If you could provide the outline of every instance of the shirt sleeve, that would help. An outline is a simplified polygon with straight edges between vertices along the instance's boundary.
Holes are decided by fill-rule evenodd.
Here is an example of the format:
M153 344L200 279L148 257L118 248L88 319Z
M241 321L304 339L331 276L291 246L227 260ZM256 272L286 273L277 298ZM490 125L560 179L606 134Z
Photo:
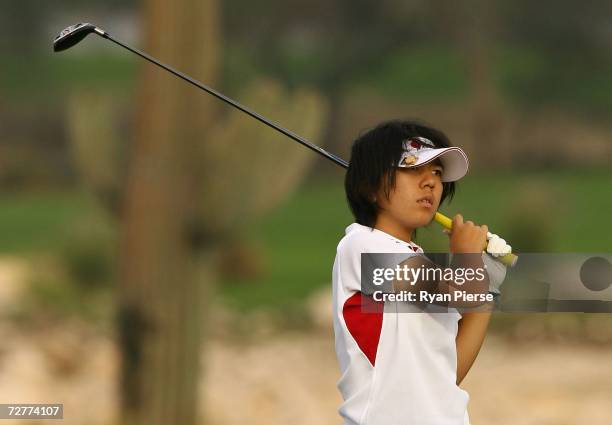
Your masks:
M420 254L414 252L408 248L405 249L393 244L386 244L374 235L370 235L366 233L359 233L347 239L338 247L339 271L344 289L349 292L363 292L367 294L372 291L372 270L383 268L394 268L407 259ZM369 273L368 280L364 284L362 289L362 272Z

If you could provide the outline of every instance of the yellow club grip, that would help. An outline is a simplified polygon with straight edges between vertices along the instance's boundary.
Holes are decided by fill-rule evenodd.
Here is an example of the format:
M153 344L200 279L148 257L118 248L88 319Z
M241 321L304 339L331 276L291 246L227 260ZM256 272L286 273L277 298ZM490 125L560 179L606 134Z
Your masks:
M436 221L446 229L451 230L452 228L452 220L448 217L438 212L435 213L434 220ZM510 253L495 259L499 261L506 266L513 267L516 263L518 259L518 256L512 253Z

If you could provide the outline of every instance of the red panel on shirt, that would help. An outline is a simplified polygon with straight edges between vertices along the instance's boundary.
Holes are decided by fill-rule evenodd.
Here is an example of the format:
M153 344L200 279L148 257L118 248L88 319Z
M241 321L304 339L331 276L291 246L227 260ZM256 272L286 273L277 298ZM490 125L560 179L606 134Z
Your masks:
M373 367L374 365L382 326L384 302L374 301L371 297L363 295L361 292L357 292L345 301L343 308L343 317L349 331L359 347L369 360Z

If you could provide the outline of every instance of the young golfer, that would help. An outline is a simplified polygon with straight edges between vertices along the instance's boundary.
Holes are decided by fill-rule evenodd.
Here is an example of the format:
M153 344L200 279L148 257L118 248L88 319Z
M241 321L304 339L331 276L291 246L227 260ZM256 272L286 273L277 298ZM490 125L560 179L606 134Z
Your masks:
M345 182L346 197L356 222L346 228L346 234L339 243L333 269L333 298L335 345L341 371L338 387L344 399L339 411L346 425L469 425L467 406L469 395L458 386L474 361L483 341L491 312L459 312L455 306L490 305L484 300L476 303L426 302L405 303L375 300L361 285L362 253L389 253L401 256L401 264L416 268L435 268L414 240L416 230L429 224L442 201L453 197L456 182L468 172L468 160L462 149L452 146L442 132L415 122L390 120L361 135L354 143ZM461 265L486 270L484 279L470 279L460 288L467 289L471 285L472 291L497 294L505 276L505 267L490 257L503 255L512 249L495 234L487 240L487 227L473 224L458 215L453 218L453 228L449 235L449 252L458 258L465 253L475 253ZM436 281L424 279L408 284L395 280L392 287L394 292L409 291L415 294L424 290L429 295L450 294L461 287L448 279ZM485 245L488 254L481 254Z

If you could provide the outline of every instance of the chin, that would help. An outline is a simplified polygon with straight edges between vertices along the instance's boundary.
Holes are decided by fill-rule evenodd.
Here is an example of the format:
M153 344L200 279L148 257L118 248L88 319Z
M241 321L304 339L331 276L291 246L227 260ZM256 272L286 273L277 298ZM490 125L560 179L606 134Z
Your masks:
M433 211L429 213L429 212L422 214L423 219L422 220L418 220L419 222L418 227L424 227L428 225L433 221L435 214L436 210L433 210Z
M429 214L425 215L424 214L420 214L419 213L420 217L413 217L413 219L409 222L405 223L405 226L412 229L417 229L429 225L433 219L433 214Z

